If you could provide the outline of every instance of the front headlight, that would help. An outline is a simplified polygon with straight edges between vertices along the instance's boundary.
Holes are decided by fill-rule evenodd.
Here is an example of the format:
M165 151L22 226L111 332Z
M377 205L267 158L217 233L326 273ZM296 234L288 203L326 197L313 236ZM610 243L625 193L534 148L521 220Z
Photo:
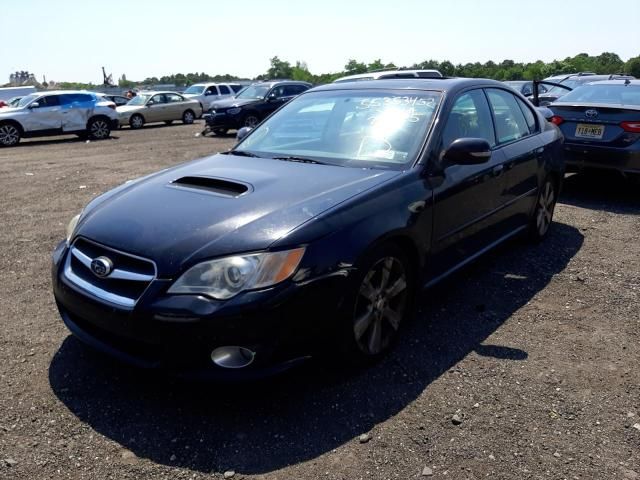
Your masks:
M233 108L231 108L226 112L230 115L236 115L241 112L241 108L237 107Z
M67 244L71 240L73 236L78 222L81 215L81 213L73 217L70 221L67 227L66 232L66 236Z
M269 252L232 256L200 263L187 270L170 288L167 293L178 294L203 294L222 300L231 298L242 291L269 287L288 279L296 270L306 250L302 247L291 250L278 252Z

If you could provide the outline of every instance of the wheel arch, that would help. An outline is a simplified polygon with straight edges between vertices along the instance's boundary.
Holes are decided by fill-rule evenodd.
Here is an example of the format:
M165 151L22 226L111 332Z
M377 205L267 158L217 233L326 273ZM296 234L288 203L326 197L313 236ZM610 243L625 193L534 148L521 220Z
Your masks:
M87 121L86 128L88 129L91 122L95 120L100 119L106 120L110 125L111 121L111 117L110 119L107 115L101 114L95 114L90 117Z
M5 120L0 120L0 125L6 124L10 124L16 127L19 131L21 136L25 135L25 131L22 125L17 120L13 119L7 119Z

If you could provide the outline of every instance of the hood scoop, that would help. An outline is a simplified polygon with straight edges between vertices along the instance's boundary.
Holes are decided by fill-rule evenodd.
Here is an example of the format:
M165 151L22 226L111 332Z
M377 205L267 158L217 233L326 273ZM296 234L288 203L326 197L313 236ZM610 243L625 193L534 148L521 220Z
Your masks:
M227 197L238 197L245 194L251 190L250 185L231 180L221 178L202 176L185 176L171 182L169 186L191 189Z

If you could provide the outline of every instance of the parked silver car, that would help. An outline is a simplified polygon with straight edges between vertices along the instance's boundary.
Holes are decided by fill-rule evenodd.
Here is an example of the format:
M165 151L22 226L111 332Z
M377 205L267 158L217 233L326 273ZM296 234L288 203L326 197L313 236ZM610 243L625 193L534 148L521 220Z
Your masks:
M211 104L215 101L235 96L245 86L234 83L229 84L213 83L199 83L189 86L183 93L184 96L191 99L199 101L204 113L206 112L211 108Z
M73 134L94 139L104 139L109 137L112 129L118 128L118 121L115 104L109 101L104 101L93 93L85 91L53 91L49 92L38 92L22 97L16 106L0 109L0 146L4 147L17 145L21 138L69 134Z
M190 124L198 117L202 115L202 109L198 100L191 100L175 92L165 91L143 91L133 98L124 106L117 107L119 121L121 125L128 125L133 129L141 128L148 123L163 122L170 125L174 120L182 120L183 123Z

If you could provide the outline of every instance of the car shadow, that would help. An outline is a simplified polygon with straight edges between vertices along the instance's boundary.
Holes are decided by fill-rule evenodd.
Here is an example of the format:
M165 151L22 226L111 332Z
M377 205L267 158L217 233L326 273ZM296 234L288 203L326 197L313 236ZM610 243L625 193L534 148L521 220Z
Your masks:
M126 131L130 131L134 132L137 131L144 132L145 130L149 130L166 128L170 128L178 126L184 126L186 127L202 123L200 119L196 119L192 124L185 124L180 120L176 120L172 123L167 125L164 122L160 123L144 124L142 128L137 129L133 129L127 124L121 126L118 130Z
M562 193L559 200L562 203L589 209L606 211L611 213L626 214L640 214L640 183L635 183L616 172L599 171L575 174L565 178Z
M117 140L120 138L117 136L112 134L109 138L101 140L90 140L85 138L81 138L76 136L51 139L46 139L42 140L38 139L30 139L24 140L14 147L12 148L25 148L38 146L53 145L61 145L69 143L73 143L102 142L112 140Z
M494 345L485 340L564 269L583 244L583 236L576 228L557 222L545 242L536 246L513 240L439 285L422 293L416 318L408 322L394 351L381 362L367 369L357 371L346 369L340 373L309 364L281 377L245 384L202 384L179 382L154 373L133 370L89 350L71 336L65 340L51 361L49 375L51 389L64 405L83 422L136 455L161 464L214 473L232 469L241 474L261 474L316 458L350 441L400 412L429 388L430 384L469 354L491 357L497 362L525 360L528 354L518 346Z

